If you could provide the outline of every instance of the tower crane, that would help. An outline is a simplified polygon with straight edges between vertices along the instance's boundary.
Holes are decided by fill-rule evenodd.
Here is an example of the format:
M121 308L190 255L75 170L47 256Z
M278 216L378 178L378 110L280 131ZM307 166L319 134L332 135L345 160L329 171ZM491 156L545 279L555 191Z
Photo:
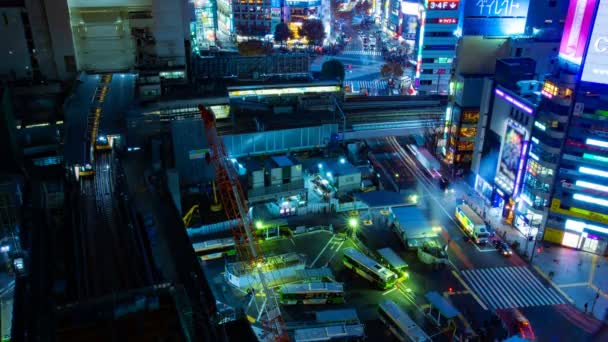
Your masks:
M199 105L198 108L206 131L209 150L204 158L213 165L215 182L219 191L221 203L224 209L228 219L235 219L239 222L232 230L238 255L240 259L248 264L251 271L257 273L265 300L258 312L259 319L264 331L264 340L269 341L289 341L277 300L272 290L268 286L261 266L264 264L264 258L254 232L253 220L249 214L249 207L235 169L227 155L225 147L217 131L214 114L203 105Z

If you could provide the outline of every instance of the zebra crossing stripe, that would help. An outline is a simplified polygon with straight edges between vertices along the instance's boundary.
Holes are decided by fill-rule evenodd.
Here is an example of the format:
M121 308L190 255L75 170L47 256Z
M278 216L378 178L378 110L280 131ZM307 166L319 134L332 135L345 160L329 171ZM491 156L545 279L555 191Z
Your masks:
M520 277L527 283L527 286L522 287L530 293L533 299L533 303L540 305L548 305L551 303L543 294L542 288L537 287L535 283L530 281L529 276L526 271L528 269L522 268L513 268L508 271L515 273L514 274L515 276Z
M526 267L502 267L498 268L487 268L462 271L463 276L475 291L479 293L480 297L492 307L498 309L514 307L525 307L549 305L564 303L566 301L552 288L545 287L535 275Z
M480 292L484 300L492 307L496 307L496 305L495 298L487 293L486 290L486 286L484 286L477 277L478 275L474 272L469 272L469 270L465 270L464 272L463 270L463 276L470 282L472 286L471 287L475 289L479 292Z
M499 286L498 288L501 293L503 293L506 300L507 306L503 306L506 307L521 306L524 304L520 300L517 294L517 291L510 286L508 279L501 279L501 275L504 277L500 269L492 268L488 268L487 271Z
M554 303L563 303L564 301L556 292L554 289L545 287L540 281L538 278L536 278L530 270L526 268L520 270L525 274L527 278L539 288L548 293L548 298L546 299L553 299L549 302Z

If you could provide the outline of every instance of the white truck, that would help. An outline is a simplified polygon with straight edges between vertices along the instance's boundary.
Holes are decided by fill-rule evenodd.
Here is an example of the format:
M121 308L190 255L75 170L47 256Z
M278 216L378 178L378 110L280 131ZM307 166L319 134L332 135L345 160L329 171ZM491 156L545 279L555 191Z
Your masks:
M466 204L461 204L456 207L455 212L455 216L460 225L467 236L469 238L477 244L482 245L487 244L489 239L490 235L488 231L484 220L471 208Z

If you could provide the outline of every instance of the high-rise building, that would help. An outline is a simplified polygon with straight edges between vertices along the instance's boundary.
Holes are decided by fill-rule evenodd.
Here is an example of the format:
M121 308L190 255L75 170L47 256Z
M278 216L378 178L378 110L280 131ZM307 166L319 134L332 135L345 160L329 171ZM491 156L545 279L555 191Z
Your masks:
M234 26L236 33L239 37L262 37L272 33L271 28L271 24L272 20L271 15L271 0L232 0L232 6L234 18Z
M460 0L441 1L437 0L428 0L426 3L426 11L423 15L419 43L416 78L417 87L419 94L438 94L447 95L452 72L453 61L456 55L456 47L458 39L455 35L459 24Z
M0 37L3 37L3 43L0 47L0 53L3 57L0 66L0 79L46 81L65 80L74 76L76 72L75 52L71 37L72 35L70 25L67 1L35 0L28 1L23 0L19 1L0 1L0 12L2 23L0 27Z
M593 253L608 255L608 189L605 185L608 174L608 51L608 0L579 0L571 2L560 49L560 57L563 62L559 78L547 81L543 87L544 109L550 115L535 122L536 135L542 148L541 139L554 144L547 149L551 158L557 150L553 147L561 141L561 157L549 160L556 163L554 181L545 183L552 191L547 218L544 227L544 240ZM547 148L531 151L541 160L546 158L543 154ZM535 204L534 197L530 201Z

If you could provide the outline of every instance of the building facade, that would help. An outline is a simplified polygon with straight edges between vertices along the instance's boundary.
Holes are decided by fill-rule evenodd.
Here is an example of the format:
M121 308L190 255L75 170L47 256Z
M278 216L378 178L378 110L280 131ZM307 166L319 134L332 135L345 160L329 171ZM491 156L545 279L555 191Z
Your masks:
M272 22L271 11L271 0L233 0L232 5L234 20L234 26L236 34L240 37L262 37L272 33L271 26Z
M426 2L426 10L423 17L421 30L420 34L416 77L417 89L420 94L434 94L447 95L452 74L453 62L456 55L456 49L458 38L456 35L459 23L460 11L460 0L444 1L436 1L430 0Z
M0 14L4 23L0 27L0 37L11 37L11 39L5 39L0 49L3 58L0 67L0 79L14 80L31 80L42 81L66 80L75 76L76 70L75 52L71 37L72 35L69 20L67 1L34 0L30 1L16 1L0 2Z

